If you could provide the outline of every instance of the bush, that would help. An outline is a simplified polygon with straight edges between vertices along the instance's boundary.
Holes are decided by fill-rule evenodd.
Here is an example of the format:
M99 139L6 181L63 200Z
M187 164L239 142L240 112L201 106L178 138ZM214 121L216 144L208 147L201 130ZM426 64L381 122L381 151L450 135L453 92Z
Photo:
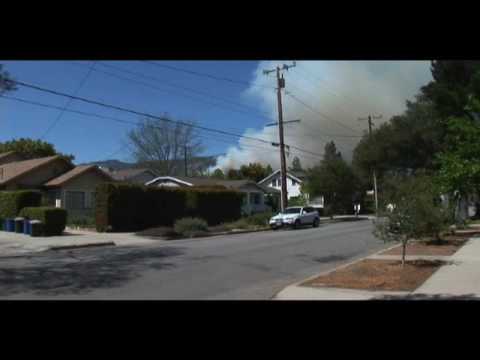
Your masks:
M150 227L163 226L172 226L176 220L185 217L201 217L211 225L215 225L225 221L231 221L239 218L242 204L242 193L223 189L201 188L200 189L188 188L175 189L151 187L129 184L104 183L97 186L96 207L96 227L98 232L111 231L139 231Z
M208 225L206 221L202 219L198 218L183 218L176 221L174 225L174 230L177 234L185 236L192 237L208 232Z
M21 210L20 216L32 220L40 220L43 225L43 236L53 236L62 235L66 225L67 216L67 212L65 209L50 207L26 207Z
M263 213L258 213L244 218L245 222L249 225L258 226L263 226L268 225L268 222L273 215L274 214L270 212L267 212Z
M13 218L19 215L21 210L26 207L33 207L41 205L42 197L41 193L39 191L25 190L19 191L0 191L0 218Z
M67 225L71 226L82 227L94 227L95 225L95 218L91 216L83 216L75 215L73 216L68 216L67 223Z

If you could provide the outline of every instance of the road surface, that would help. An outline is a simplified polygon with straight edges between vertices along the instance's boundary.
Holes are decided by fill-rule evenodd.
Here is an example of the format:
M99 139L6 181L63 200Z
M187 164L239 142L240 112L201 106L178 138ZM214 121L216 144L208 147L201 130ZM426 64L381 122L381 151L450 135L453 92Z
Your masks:
M45 252L26 257L0 258L0 299L269 299L287 285L339 265L367 255L387 246L373 237L371 220L360 221L323 224L318 228L272 231L165 242L147 246L87 248L83 249Z

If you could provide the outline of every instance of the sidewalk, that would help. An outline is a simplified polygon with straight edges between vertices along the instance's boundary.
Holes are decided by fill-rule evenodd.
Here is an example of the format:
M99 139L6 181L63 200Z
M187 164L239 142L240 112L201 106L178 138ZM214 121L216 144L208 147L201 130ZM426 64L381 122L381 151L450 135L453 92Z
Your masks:
M304 282L326 273L319 274L287 287L278 293L273 299L278 300L370 300L386 298L393 299L469 299L480 300L480 237L472 237L461 249L451 256L407 256L407 260L422 259L450 261L451 264L443 266L438 270L423 284L413 292L368 291L334 288L319 288L300 286ZM372 259L398 259L400 256L380 255L378 253L365 258Z
M152 240L136 236L132 233L100 233L68 229L63 236L41 237L31 237L26 235L2 231L0 233L0 257L23 256L26 254L40 252L44 251L95 246L116 246L143 245L157 243L163 240Z

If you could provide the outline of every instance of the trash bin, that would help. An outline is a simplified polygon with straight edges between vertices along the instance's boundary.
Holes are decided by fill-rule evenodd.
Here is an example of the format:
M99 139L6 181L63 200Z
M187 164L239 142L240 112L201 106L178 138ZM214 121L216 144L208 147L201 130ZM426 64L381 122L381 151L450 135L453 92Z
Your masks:
M24 218L24 234L26 235L30 235L31 231L30 226L30 221L27 217L25 220Z
M30 235L33 237L37 237L42 235L43 231L43 225L41 221L37 220L31 220L30 223Z
M14 219L14 231L17 233L23 233L24 231L24 218L22 217L18 217Z
M10 232L14 232L15 230L15 220L10 218L11 219L7 219L7 231Z

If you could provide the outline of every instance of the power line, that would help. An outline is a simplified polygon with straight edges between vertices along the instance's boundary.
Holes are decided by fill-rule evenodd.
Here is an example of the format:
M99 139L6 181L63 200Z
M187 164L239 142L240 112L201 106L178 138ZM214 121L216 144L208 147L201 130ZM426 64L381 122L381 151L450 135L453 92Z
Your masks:
M109 64L99 63L102 66L111 68L116 70L134 75L140 77L153 80L162 84L164 84L175 88L179 88L196 94L210 98L214 98L249 110L268 117L268 114L261 112L257 109L253 107L222 97L209 93L188 87L183 86L178 84L166 81L162 79L134 71L129 70Z
M70 105L73 101L73 99L72 99L67 100L67 101L57 117L52 123L50 126L44 133L40 138L40 139L44 139L50 132L58 123L61 119L66 110ZM74 92L74 95L77 95L80 90L83 86L93 71L96 64L95 60L91 65L88 71L84 77L81 81L78 86Z
M320 112L303 101L294 95L290 92L286 92L286 95L290 96L293 99L307 108L311 111L323 117L328 120L332 121L345 128L346 129L350 130L350 131L358 133L359 131L349 127L341 122L333 118L331 118Z
M188 73L188 74L202 77L209 78L214 80L228 82L234 84L240 85L255 86L262 87L270 89L275 89L275 87L264 85L254 85L246 81L218 76L206 73L195 71L185 69L181 68L152 61L143 60L141 61L155 66L160 67L179 72Z
M174 95L190 99L191 100L212 106L213 107L217 107L231 112L235 112L243 115L247 115L252 118L252 111L245 111L237 109L234 109L223 104L214 103L189 95L183 93L173 92L170 90L160 88L152 84L144 82L139 80L126 77L113 73L99 69L95 69L94 71L122 80L142 85L163 93L170 95ZM271 118L263 115L257 114L253 114L254 117L262 118L271 122ZM83 65L71 63L73 65L83 67Z
M137 111L116 106L67 94L62 93L54 90L48 89L14 80L14 82L18 85L53 94L59 96L67 97L71 99L80 101L133 114L149 118L152 118L172 123L177 123L204 131L216 133L229 136L251 140L271 145L271 142L263 139L237 134L225 131L192 124L181 121L160 117ZM138 122L115 118L113 117L80 111L77 110L65 109L65 111L82 115L110 120L126 124L136 125L140 124ZM3 95L2 98L8 99L39 106L56 109L63 109L62 107L41 103L34 101ZM315 154L300 148L296 148L300 151L312 154ZM317 154L315 155L319 156L321 155Z

